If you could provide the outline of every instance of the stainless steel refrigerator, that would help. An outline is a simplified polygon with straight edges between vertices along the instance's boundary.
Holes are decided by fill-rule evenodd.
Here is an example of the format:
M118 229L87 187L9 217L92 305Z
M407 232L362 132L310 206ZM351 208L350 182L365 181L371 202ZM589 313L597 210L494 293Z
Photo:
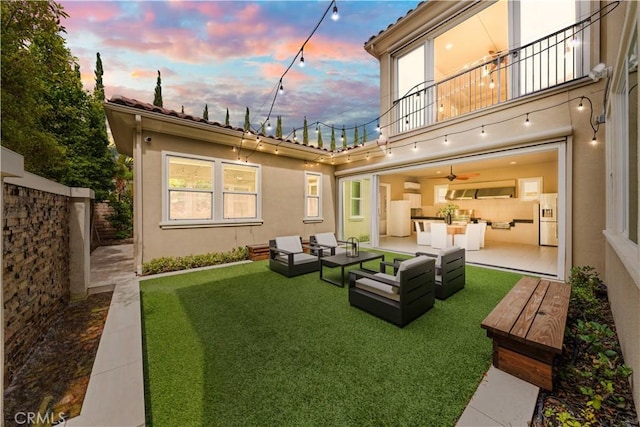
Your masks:
M540 195L539 216L539 245L544 246L558 246L557 197L557 193L544 193Z

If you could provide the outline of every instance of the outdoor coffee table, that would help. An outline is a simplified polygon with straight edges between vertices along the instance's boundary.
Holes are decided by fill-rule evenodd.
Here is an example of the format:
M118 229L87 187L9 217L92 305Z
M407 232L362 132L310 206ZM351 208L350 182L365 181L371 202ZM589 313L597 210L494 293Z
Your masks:
M350 257L345 254L341 254L332 256L324 257L320 259L320 279L340 287L344 287L345 277L345 267L357 264L360 264L360 269L367 271L372 271L367 269L362 266L363 262L379 259L384 262L384 255L371 252L360 251L358 256ZM341 267L341 281L340 283L327 278L323 277L323 269L325 266L330 268Z

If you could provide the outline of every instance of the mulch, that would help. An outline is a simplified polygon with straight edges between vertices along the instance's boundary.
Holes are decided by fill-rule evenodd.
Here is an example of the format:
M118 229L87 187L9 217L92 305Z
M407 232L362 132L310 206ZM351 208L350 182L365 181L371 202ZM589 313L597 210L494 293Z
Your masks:
M38 413L43 417L48 413L49 420L60 421L79 415L85 395L100 340L108 312L113 292L104 292L87 296L85 300L70 303L45 334L42 340L24 365L18 370L11 384L6 387L4 393L4 413L5 425L24 425L23 419L27 413Z

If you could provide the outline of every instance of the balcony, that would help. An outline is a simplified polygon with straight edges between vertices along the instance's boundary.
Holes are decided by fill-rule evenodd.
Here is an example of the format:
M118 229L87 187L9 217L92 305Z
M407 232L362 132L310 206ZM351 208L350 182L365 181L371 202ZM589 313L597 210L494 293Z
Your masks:
M404 96L394 101L394 116L391 128L396 134L405 132L500 104L523 96L542 91L579 79L587 75L589 63L589 28L592 23L589 18L517 49L495 54L486 62L434 83L424 82L415 86Z

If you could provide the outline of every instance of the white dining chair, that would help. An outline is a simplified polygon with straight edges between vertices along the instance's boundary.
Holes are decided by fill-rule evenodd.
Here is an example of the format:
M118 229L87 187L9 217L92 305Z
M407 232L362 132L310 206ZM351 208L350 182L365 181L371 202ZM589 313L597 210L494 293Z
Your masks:
M480 224L471 223L466 226L465 234L456 234L454 237L454 244L463 248L468 251L473 250L479 250L480 248L481 228Z
M443 222L435 222L431 224L431 248L442 249L447 248L453 246L452 236L447 233L447 224Z
M414 223L416 234L417 241L417 245L427 245L427 246L431 245L431 224L426 221L417 221L417 219Z

